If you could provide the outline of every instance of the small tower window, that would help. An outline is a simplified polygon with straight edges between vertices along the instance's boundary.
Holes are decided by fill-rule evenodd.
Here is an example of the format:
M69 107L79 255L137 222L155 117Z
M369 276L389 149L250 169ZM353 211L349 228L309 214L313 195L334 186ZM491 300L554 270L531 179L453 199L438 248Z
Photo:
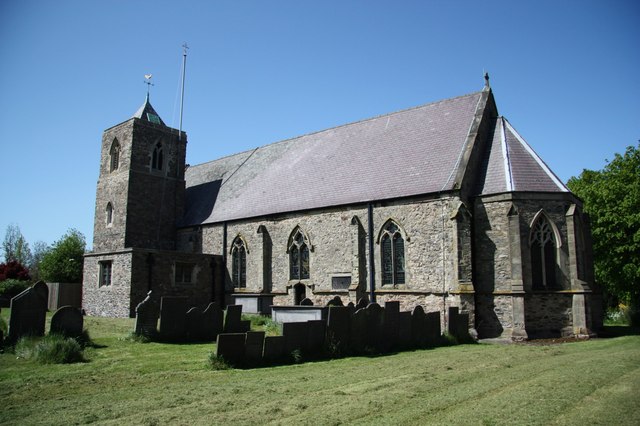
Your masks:
M110 151L110 172L112 172L118 169L119 167L119 161L120 145L117 139L114 139Z
M104 261L99 262L100 269L99 282L99 287L110 286L112 282L112 260Z
M246 248L244 242L241 237L236 237L233 243L232 252L232 280L235 288L246 288Z
M380 241L381 246L382 268L382 284L396 286L400 284L405 284L405 270L404 265L405 261L404 250L404 239L401 234L398 226L392 221L388 221L384 228Z
M106 211L106 222L107 226L108 226L112 225L113 221L113 207L111 203L110 202L107 204Z
M163 169L164 156L163 153L163 146L159 141L155 146L152 154L151 165L152 170L162 171Z

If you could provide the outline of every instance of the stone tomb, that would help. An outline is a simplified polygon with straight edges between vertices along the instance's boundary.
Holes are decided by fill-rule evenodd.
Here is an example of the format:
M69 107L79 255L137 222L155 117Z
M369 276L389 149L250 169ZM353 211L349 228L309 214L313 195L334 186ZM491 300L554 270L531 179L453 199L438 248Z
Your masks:
M83 316L80 308L69 306L63 306L56 311L51 318L50 331L51 334L61 334L68 337L77 337L81 335L83 331Z
M40 336L44 336L45 327L45 323L48 301L48 287L42 280L38 282L11 299L11 308L8 337L10 341L15 341L20 337L25 335Z

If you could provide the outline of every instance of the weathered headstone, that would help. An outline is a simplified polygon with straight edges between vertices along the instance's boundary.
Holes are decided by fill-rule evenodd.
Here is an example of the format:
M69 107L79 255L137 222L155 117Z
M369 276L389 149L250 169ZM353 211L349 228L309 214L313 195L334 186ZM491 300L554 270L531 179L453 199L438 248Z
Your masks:
M377 351L382 351L384 348L384 342L383 327L384 315L383 308L377 303L371 303L366 307L367 315L367 331L368 341L367 345L373 348Z
M215 340L218 334L222 332L223 328L223 312L220 307L219 303L215 302L211 302L203 312L203 340L210 341Z
M411 312L405 311L399 312L398 321L398 347L403 350L409 348L411 345L412 325L411 316Z
M160 313L160 336L163 340L172 341L177 341L186 339L186 313L188 309L187 299L186 297L166 296L161 298Z
M258 363L262 360L264 344L265 336L265 332L259 331L261 332L255 331L257 332L249 332L245 333L246 337L245 344L245 357L248 362L253 363Z
M20 337L25 335L40 336L44 336L45 323L48 300L48 288L42 280L38 282L11 299L11 308L8 337L9 341L15 341Z
M222 358L231 365L240 365L244 362L245 354L245 343L246 337L245 333L222 333L217 336L217 342L216 355Z
M396 348L398 339L399 326L400 302L398 301L386 301L384 308L383 333L384 338L383 349L386 351Z
M433 346L437 344L441 336L441 332L440 311L430 312L425 315L426 332L426 344L429 346Z
M134 333L137 335L143 336L151 338L157 335L157 326L160 310L158 304L152 297L152 291L149 291L145 299L135 307L136 317Z
M298 322L294 323L284 323L282 329L282 333L285 338L285 350L287 354L291 354L293 351L298 350L304 353L308 353L309 327L308 322Z
M350 325L350 349L355 354L362 354L365 352L365 348L368 343L367 329L367 318L368 320L367 310L363 308L358 310L352 315Z
M283 359L285 355L285 336L266 336L264 340L263 359L266 362L277 362Z
M204 341L204 317L203 313L201 309L197 307L192 307L186 312L185 317L185 326L186 336L187 340L192 341Z
M61 334L70 337L77 337L81 335L83 331L83 316L81 311L79 308L70 306L65 306L58 309L53 315L51 319L50 332L51 333Z
M242 305L228 305L226 309L224 323L224 333L234 333L243 332L243 327L241 323Z
M365 297L361 297L357 302L356 307L355 305L356 310L361 309L363 309L367 307L369 303L368 299Z
M314 356L320 356L324 345L326 330L326 322L323 320L311 320L307 321L308 327L308 340L307 347L308 353Z
M300 305L305 306L313 306L313 302L312 300L308 298L304 298L300 303Z
M423 307L419 305L413 309L411 316L412 328L412 341L414 346L420 348L428 346L428 333L426 321L426 316Z
M449 334L455 337L460 340L464 341L469 339L469 332L468 328L469 320L469 314L459 314L459 307L449 307L448 314L448 326L447 330Z
M331 306L328 311L327 326L327 339L326 344L330 346L330 351L337 355L345 354L349 344L350 312L349 308L340 306Z
M338 296L336 296L330 300L327 304L326 306L337 306L341 307L344 306L342 301L340 297Z

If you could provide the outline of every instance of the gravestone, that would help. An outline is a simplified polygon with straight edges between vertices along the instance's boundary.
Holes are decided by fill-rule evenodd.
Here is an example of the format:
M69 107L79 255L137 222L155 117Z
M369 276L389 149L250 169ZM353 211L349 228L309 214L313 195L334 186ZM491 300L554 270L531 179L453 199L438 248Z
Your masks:
M378 351L382 351L384 348L384 340L383 329L384 313L383 308L377 303L371 303L366 307L367 315L367 332L368 340L367 345Z
M439 343L439 340L441 336L441 332L440 311L432 312L426 314L425 318L426 330L426 345L433 346Z
M383 333L384 342L383 343L383 348L386 352L397 347L399 327L400 301L386 301L384 308Z
M265 332L261 331L259 332L249 332L245 333L246 337L245 344L245 358L248 362L253 363L258 363L262 360L264 344L265 336Z
M149 291L145 299L136 306L135 310L136 314L136 318L134 332L137 335L144 336L150 338L152 338L157 335L157 326L160 310L158 304L152 297L152 291Z
M428 346L429 336L427 328L426 316L423 307L419 305L413 309L411 316L412 330L412 338L413 346L421 348Z
M46 314L48 302L48 288L42 280L38 282L11 299L11 309L8 336L9 341L14 342L20 337L25 335L40 336L44 336Z
M330 351L336 355L340 355L345 353L349 344L350 314L349 308L340 306L331 306L328 311L327 326L327 339L326 344L330 346Z
M363 309L367 307L369 303L368 299L365 297L361 297L357 302L357 303L355 307L356 310L361 309Z
M217 336L217 342L216 355L224 359L228 363L235 366L243 363L245 356L245 343L246 337L245 333L222 333Z
M218 302L211 302L203 312L203 340L210 341L215 340L218 334L222 332L223 328L223 313Z
M352 315L350 323L350 349L355 354L362 354L365 352L365 348L368 342L367 330L367 318L368 320L367 310L363 308L358 310Z
M53 315L51 319L50 332L51 333L61 334L68 337L77 337L81 335L83 331L83 316L80 308L69 306L65 306L58 309Z
M224 321L224 333L234 333L243 332L243 326L241 323L242 305L228 305L226 309Z
M305 306L313 306L313 302L312 300L308 298L304 298L300 303L300 305Z
M185 317L185 333L187 340L192 341L203 341L205 332L204 331L204 317L203 313L201 309L197 307L192 307L186 312Z
M271 363L280 361L284 358L285 354L285 336L266 336L264 340L263 359L266 362L271 362Z
M309 326L307 322L298 322L296 323L284 323L282 327L282 333L285 338L285 353L290 354L295 350L299 350L304 353L308 353L309 330Z
M338 296L336 296L330 300L327 304L326 306L336 306L340 307L344 306L342 301L340 297Z
M160 313L160 336L163 340L174 341L184 340L186 337L186 313L188 309L187 301L187 297L170 296L166 296L161 298Z
M449 307L449 320L447 326L447 330L449 334L455 337L460 340L464 341L469 339L469 333L468 329L469 319L469 314L459 314L459 307Z
M398 347L403 350L411 347L412 324L411 317L411 312L405 311L399 312L398 321Z
M311 320L307 321L308 327L308 341L307 345L308 353L314 356L320 356L324 345L326 330L326 322L323 320Z

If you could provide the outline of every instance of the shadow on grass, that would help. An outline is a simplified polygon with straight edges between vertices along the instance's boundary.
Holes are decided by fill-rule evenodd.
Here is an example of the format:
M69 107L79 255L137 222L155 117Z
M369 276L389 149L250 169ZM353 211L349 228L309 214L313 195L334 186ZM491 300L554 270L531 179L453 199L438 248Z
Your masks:
M629 326L619 325L611 325L605 326L598 332L598 338L612 338L619 337L636 335L640 335L640 328L633 327Z

